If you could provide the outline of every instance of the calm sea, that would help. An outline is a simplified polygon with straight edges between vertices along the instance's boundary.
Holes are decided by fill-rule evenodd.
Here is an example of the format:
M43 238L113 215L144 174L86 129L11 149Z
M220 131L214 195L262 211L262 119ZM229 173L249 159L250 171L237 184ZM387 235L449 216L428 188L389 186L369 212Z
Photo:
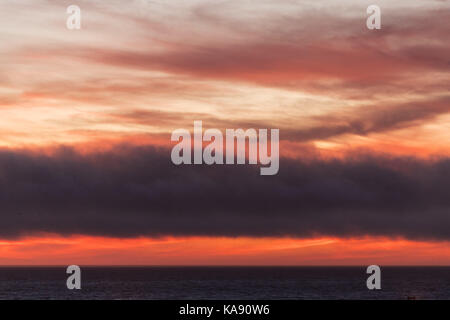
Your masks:
M0 267L0 299L239 299L398 299L405 299L409 296L418 299L450 299L450 267L382 267L381 285L383 289L369 291L366 286L367 275L364 267L86 267L82 267L82 290L67 290L66 285L67 276L64 267Z

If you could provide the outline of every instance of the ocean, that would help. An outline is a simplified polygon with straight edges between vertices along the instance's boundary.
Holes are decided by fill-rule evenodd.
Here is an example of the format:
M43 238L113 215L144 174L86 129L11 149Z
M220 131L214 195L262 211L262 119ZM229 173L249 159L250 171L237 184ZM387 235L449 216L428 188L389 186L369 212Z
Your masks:
M366 284L367 276L365 267L102 267L81 267L81 290L67 290L66 283L67 275L65 267L0 267L0 299L164 299L203 299L250 300L285 299L398 299L402 300L413 297L417 299L450 299L450 267L381 267L381 290L368 290Z

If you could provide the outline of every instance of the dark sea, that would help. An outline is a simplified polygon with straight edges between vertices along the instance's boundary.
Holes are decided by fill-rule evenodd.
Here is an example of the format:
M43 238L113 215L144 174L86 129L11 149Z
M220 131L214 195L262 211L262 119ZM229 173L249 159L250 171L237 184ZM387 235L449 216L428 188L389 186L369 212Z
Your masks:
M367 275L365 267L85 267L81 266L81 290L67 290L66 283L67 276L65 267L0 267L0 299L214 299L250 300L277 299L399 299L403 300L412 297L416 299L450 299L450 267L381 267L381 290L368 290L366 284Z

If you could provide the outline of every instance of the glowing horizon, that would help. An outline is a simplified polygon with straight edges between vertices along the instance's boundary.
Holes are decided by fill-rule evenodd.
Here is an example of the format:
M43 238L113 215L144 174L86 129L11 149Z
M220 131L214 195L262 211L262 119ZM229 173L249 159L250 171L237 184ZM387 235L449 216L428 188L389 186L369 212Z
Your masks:
M306 239L284 238L248 238L200 237L124 238L95 237L89 236L72 236L64 237L53 235L36 236L16 240L0 240L0 264L5 266L32 265L50 266L67 265L75 262L81 265L144 266L249 266L253 265L268 266L351 266L368 265L375 263L386 266L415 265L430 265L439 266L450 265L450 243L446 241L436 241L424 242L401 239L375 238L371 237L343 239L335 238L318 238Z

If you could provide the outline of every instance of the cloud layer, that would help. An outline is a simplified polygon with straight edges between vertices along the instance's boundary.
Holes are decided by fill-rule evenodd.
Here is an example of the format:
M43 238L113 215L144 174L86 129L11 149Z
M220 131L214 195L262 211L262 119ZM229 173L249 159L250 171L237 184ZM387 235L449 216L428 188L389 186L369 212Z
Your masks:
M257 166L175 166L169 161L170 150L122 145L103 153L81 154L70 148L60 148L51 155L4 150L0 154L0 209L1 213L0 237L11 237L42 232L128 237L144 235L149 236L176 235L251 236L296 236L300 237L322 235L346 237L368 235L380 235L418 239L450 239L450 199L447 194L450 187L450 159L444 159L428 162L407 158L390 158L371 155L359 156L351 160L336 160L294 161L281 158L279 175L261 178Z
M71 33L65 26L66 4L48 0L5 1L0 4L0 18L4 31L0 39L5 45L0 50L0 63L4 71L0 80L0 145L11 147L24 143L47 144L91 140L96 136L121 135L170 132L180 126L192 125L192 117L200 117L211 126L247 127L253 126L281 128L287 139L297 141L326 141L346 146L362 138L389 139L400 130L410 130L394 142L407 145L409 136L424 149L433 141L450 139L446 125L449 115L448 93L450 45L448 41L450 2L431 0L413 4L407 0L377 2L382 10L382 30L367 30L366 25L366 9L371 1L324 1L320 0L240 1L130 1L127 5L121 0L102 1L80 0L78 4L82 11L82 29ZM449 153L439 145L440 155Z

